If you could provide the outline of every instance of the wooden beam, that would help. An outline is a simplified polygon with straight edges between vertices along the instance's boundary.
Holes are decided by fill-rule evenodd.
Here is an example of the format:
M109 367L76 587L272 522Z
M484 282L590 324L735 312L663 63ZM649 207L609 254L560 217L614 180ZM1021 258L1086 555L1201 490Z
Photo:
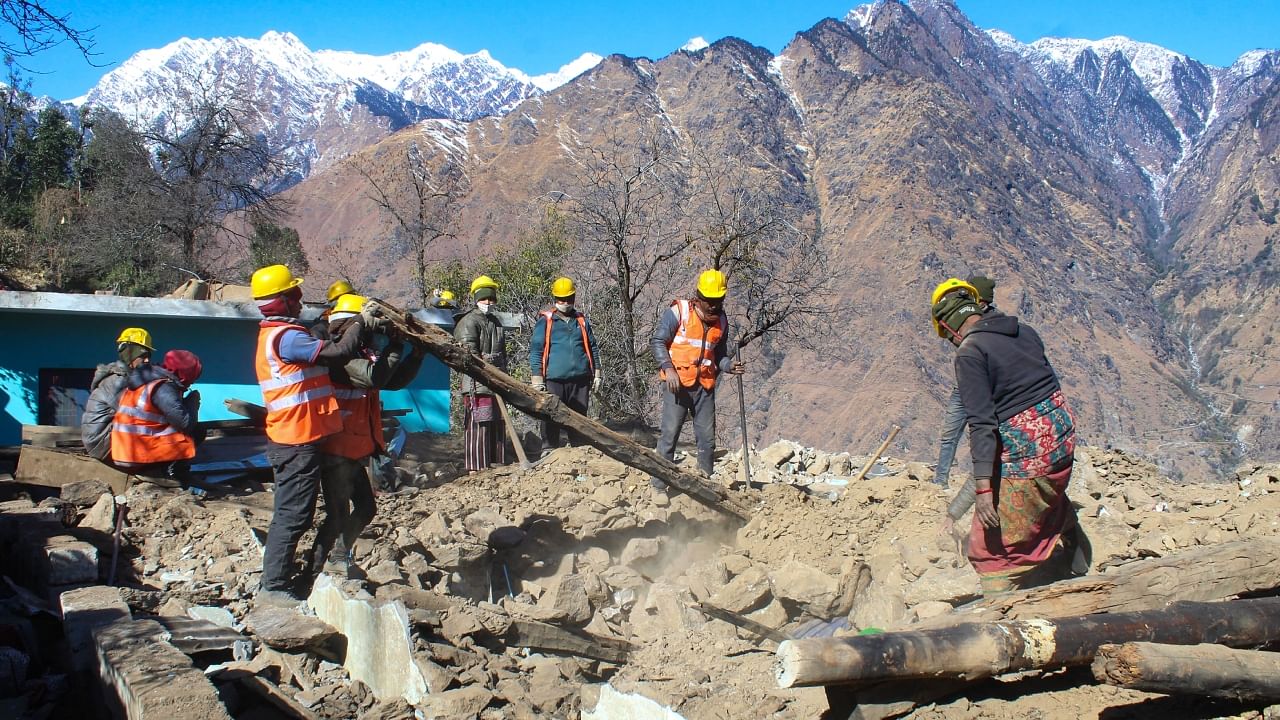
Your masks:
M1100 682L1127 688L1170 695L1181 694L1207 695L1240 701L1273 703L1280 700L1280 653L1248 650L1235 650L1215 644L1171 645L1146 642L1121 643L1101 646L1092 664L1093 676Z
M918 623L912 629L923 629L969 622L991 622L1004 619L1051 618L1107 612L1123 612L1162 608L1174 601L1219 601L1245 594L1280 587L1280 538L1257 538L1198 547L1164 557L1137 561L1115 568L1104 574L1090 575L973 602L949 614Z
M779 646L774 670L781 688L898 680L949 678L972 680L1018 671L1089 664L1102 644L1142 640L1174 644L1214 643L1238 646L1256 646L1280 639L1280 597L1212 603L1178 602L1163 610L1088 615L1050 620L1009 620L990 623L973 623L922 631L903 631L843 638L811 638L786 641Z
M606 455L656 477L708 507L745 522L750 519L751 511L747 503L726 488L718 486L695 474L688 472L654 452L609 429L603 425L568 408L555 396L536 390L488 363L454 340L451 335L383 303L372 301L388 321L392 334L435 356L451 368L477 379L511 404L526 413L575 430L591 444Z
M615 663L625 663L632 648L631 644L624 640L596 635L579 631L572 631L545 623L521 620L514 620L505 635L506 645L565 653Z

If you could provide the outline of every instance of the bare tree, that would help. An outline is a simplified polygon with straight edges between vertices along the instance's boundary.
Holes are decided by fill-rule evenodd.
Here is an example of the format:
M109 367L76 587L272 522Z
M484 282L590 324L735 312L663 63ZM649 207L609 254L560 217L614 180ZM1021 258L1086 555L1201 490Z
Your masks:
M28 0L0 0L0 22L12 28L12 34L0 37L0 54L15 57L28 57L67 42L73 44L87 60L94 55L93 49L95 42L90 30L72 27L70 13L61 14L49 9L45 3Z
M159 222L164 234L177 243L182 264L188 270L206 278L233 273L244 254L252 231L247 222L228 222L229 216L252 208L254 217L267 222L279 222L288 215L288 207L275 193L283 187L291 172L283 157L283 148L271 146L250 120L260 114L249 102L248 89L224 85L216 79L197 71L182 80L175 100L150 127L141 132L142 143L153 151L156 171L151 181L151 190L166 200Z
M398 239L404 246L413 265L414 281L420 304L426 307L431 297L433 275L431 249L438 240L448 237L455 237L461 209L460 202L467 189L468 179L461 165L443 150L423 150L417 142L411 142L397 161L388 165L376 166L370 161L357 162L354 167L372 188L368 196L388 219Z
M696 236L697 254L706 258L706 267L723 270L730 281L732 290L727 308L740 331L738 342L742 347L767 334L810 345L817 334L817 322L834 312L829 300L831 286L826 249L816 233L799 225L807 212L798 199L789 206L784 188L769 178L777 176L751 168L750 164L739 159L730 160L695 142L690 153L695 194L690 210L692 231Z
M567 194L566 213L578 232L578 252L590 274L587 281L596 327L620 328L620 336L605 331L597 335L607 346L600 353L607 363L620 363L620 367L606 368L606 395L613 401L614 410L635 417L644 415L648 373L642 368L656 313L678 271L677 262L696 239L684 231L681 216L685 193L683 170L665 134L656 129L634 142L614 136L601 146L590 147L581 159L572 192Z

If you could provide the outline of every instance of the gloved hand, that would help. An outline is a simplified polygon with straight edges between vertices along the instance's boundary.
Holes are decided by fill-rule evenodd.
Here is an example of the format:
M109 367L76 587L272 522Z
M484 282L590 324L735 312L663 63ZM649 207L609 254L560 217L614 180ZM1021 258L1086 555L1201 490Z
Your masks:
M659 378L665 383L667 390L674 395L680 390L680 381L677 373L673 368L669 369L664 368L659 371Z
M363 326L372 331L377 329L385 325L385 320L379 315L377 306L372 304L366 303L360 314Z
M540 392L547 392L547 387L543 376L532 375L531 378L531 386L536 390Z
M602 375L600 371L596 371L592 385L592 391L599 392L602 385Z

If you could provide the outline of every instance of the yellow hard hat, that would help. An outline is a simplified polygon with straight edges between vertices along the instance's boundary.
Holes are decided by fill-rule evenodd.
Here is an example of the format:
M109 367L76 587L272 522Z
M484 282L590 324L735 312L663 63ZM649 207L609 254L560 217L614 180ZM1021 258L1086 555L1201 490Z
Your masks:
M486 275L481 275L473 280L470 287L470 291L473 295L478 290L482 288L488 288L499 289L499 284L490 277Z
M953 277L945 280L937 285L931 296L930 305L934 305L946 295L954 291L959 290L967 291L975 301L979 296L978 290L973 285L966 281Z
M267 298L284 292L302 284L303 278L295 278L289 268L284 265L277 264L261 268L253 273L251 281L251 292L255 300Z
M357 313L361 312L366 302L366 297L351 293L347 293L338 297L337 301L331 313Z
M724 297L727 292L727 283L724 273L718 270L704 270L700 275L698 279L698 293L703 297L709 299L719 299Z
M551 287L551 293L554 298L563 298L576 295L576 290L575 285L571 279L567 277L560 277L555 280Z
M978 290L970 283L957 278L949 278L937 285L932 294L930 303L931 311L931 325L939 337L947 337L946 330L941 326L934 310L943 298L958 291L968 294L970 299L976 302L979 296Z
M116 341L117 346L123 343L133 343L154 351L154 347L151 335L147 330L135 327L123 329Z
M332 302L343 295L353 293L354 289L350 283L344 279L339 279L331 284L327 290L326 299L327 302Z
M436 294L434 306L438 308L449 308L456 307L457 302L455 293L449 290L441 290Z

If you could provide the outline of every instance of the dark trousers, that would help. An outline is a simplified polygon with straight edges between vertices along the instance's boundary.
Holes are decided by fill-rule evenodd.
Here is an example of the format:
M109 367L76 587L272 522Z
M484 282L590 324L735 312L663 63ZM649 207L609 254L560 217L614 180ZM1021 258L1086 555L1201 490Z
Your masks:
M587 414L593 377L586 376L581 378L562 380L546 379L547 392L557 397L569 408L583 415ZM544 450L560 447L561 426L544 419L541 423L542 446ZM580 435L576 431L565 429L570 443L576 445L583 444Z
M266 590L291 591L290 583L297 572L294 558L299 540L312 524L322 475L321 454L318 444L286 445L269 442L266 453L274 474L274 507L264 551L263 569L260 587Z
M944 488L948 486L949 474L954 461L960 439L967 423L967 414L962 402L958 387L955 387L950 397L943 420L943 428L940 440L940 448L935 475L934 482Z
M374 497L366 468L367 460L356 460L327 454L322 457L321 483L324 499L325 516L318 529L312 556L312 569L318 573L328 559L346 561L356 539L373 518L376 510Z
M716 427L714 390L708 391L699 384L692 388L682 388L675 395L663 388L663 407L660 428L660 436L656 450L660 455L674 461L674 450L687 415L692 414L695 438L698 451L698 466L708 477L712 474Z

